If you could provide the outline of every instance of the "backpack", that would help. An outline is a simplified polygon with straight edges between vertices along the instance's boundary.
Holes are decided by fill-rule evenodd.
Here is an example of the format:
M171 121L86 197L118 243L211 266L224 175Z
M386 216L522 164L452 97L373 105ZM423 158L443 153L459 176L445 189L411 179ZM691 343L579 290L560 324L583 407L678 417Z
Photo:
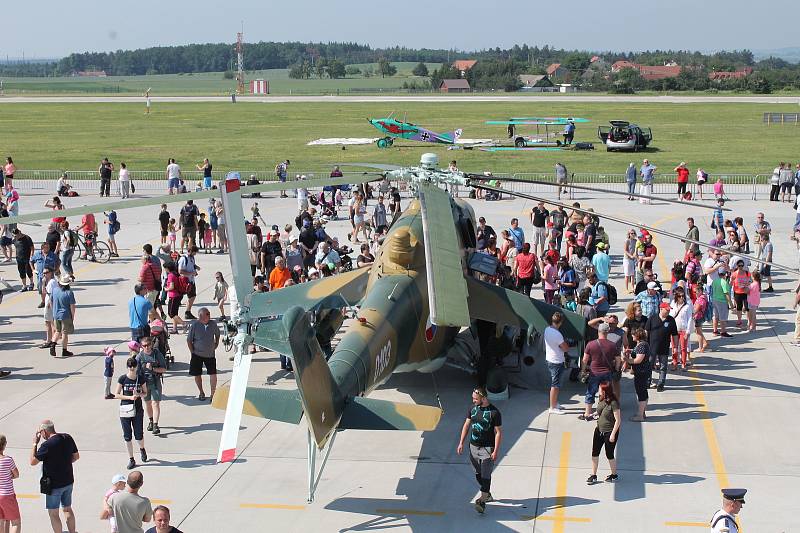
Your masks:
M195 212L194 209L188 209L184 207L181 212L181 222L182 226L187 226L191 227L194 222L194 216Z
M542 282L542 278L540 270L538 266L534 265L532 276L532 280L533 285L537 285Z
M112 228L114 233L116 233L120 231L121 225L119 221L117 220L115 220L112 224Z
M70 247L74 248L78 245L78 241L74 231L70 230L67 230L67 239L69 246Z
M604 285L606 289L607 295L607 300L610 305L614 305L618 302L618 297L617 292L614 286L608 283L603 281L599 281L598 283Z

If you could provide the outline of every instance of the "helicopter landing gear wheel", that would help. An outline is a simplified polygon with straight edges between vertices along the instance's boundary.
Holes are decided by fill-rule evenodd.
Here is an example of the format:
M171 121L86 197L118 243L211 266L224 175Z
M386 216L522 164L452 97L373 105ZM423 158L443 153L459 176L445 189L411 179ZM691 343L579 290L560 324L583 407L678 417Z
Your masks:
M387 148L391 146L393 142L391 138L385 137L387 138L381 138L376 141L376 145L380 148Z

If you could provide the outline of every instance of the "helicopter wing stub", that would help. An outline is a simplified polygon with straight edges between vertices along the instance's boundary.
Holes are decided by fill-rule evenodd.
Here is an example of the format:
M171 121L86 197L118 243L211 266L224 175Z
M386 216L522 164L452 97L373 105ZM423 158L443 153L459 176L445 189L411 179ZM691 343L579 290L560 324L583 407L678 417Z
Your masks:
M339 309L343 307L357 305L364 297L370 273L370 267L360 269L317 280L264 293L253 293L250 298L250 316L258 321L252 332L255 344L285 355L291 355L288 337L283 325L282 318L288 309L298 306L305 311L331 309Z
M345 408L338 427L342 429L383 430L430 431L435 430L442 416L442 410L435 407L359 397L353 397Z
M555 311L559 311L566 317L561 329L565 338L579 340L584 338L585 326L585 319L580 315L529 297L517 292L479 281L473 278L466 278L469 295L469 311L471 318L518 327L530 335L535 331L543 333Z
M470 324L469 312L467 302L467 291L458 236L456 232L450 198L446 192L432 184L420 183L418 187L418 196L421 208L426 264L428 296L431 322L438 326L466 327Z

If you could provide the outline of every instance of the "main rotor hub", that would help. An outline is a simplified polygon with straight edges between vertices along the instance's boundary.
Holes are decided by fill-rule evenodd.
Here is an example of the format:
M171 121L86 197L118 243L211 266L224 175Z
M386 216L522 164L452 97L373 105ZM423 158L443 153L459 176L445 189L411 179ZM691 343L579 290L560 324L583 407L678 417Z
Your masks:
M430 170L434 170L438 167L439 163L439 159L437 154L433 153L426 153L421 156L420 165L423 169Z

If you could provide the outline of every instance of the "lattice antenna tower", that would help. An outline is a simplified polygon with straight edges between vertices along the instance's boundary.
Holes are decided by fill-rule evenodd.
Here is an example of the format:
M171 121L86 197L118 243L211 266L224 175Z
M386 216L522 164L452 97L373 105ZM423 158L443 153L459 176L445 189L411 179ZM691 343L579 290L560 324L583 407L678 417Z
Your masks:
M237 59L237 72L236 76L237 86L237 94L241 95L245 94L244 64L243 63L243 31L237 33L236 51Z

